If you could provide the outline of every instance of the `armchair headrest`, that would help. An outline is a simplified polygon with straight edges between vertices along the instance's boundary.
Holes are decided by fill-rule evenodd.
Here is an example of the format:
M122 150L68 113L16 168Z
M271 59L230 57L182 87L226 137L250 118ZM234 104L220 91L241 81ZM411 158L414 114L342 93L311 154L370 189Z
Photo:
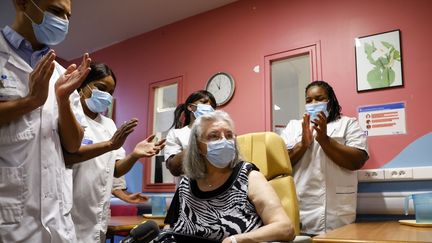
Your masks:
M237 139L238 146L243 159L254 163L260 170L268 180L284 175L292 175L292 169L286 146L282 138L274 132L259 132L257 133L250 133L238 136Z

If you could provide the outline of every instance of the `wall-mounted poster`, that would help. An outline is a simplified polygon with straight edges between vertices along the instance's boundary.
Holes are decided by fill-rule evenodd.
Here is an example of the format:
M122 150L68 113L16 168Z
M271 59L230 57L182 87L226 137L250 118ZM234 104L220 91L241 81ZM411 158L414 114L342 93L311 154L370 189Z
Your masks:
M402 102L398 103L384 104L378 105L358 107L358 118L361 128L366 132L368 136L391 135L402 134L406 134L405 107L405 103Z
M402 63L402 58L400 40L400 30L395 30L393 31L377 34L361 37L355 39L356 66L357 90L358 92L372 90L394 87L403 86Z

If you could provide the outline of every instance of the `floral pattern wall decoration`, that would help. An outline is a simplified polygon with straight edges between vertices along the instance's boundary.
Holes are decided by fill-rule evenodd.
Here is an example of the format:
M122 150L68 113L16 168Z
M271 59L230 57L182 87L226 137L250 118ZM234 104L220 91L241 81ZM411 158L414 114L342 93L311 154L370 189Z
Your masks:
M400 43L400 31L398 30L388 32L357 38L355 39L356 49L357 92L363 91L403 86L402 67L402 59Z

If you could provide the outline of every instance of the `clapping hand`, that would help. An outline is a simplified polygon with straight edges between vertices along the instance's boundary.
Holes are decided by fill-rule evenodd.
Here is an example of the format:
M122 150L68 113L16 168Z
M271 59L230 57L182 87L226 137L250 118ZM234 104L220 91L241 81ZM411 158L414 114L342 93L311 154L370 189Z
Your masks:
M44 104L48 96L49 82L55 67L54 60L56 56L53 50L50 50L37 64L33 71L29 74L29 92L28 97L32 98L36 103L37 107L38 107Z
M312 129L310 126L310 115L307 113L306 112L303 116L302 129L302 139L301 141L303 147L304 145L307 149L312 144L313 140Z
M138 124L138 120L135 118L133 118L126 122L115 132L113 136L110 140L111 147L114 149L119 149L124 143L126 139L134 130L134 129Z
M326 116L322 110L317 116L317 120L316 118L314 122L313 128L316 132L316 136L315 140L319 143L328 139L327 132L327 120Z
M165 139L162 140L157 142L152 142L155 137L155 135L153 134L144 140L138 143L135 147L132 153L132 155L136 158L149 157L153 156L157 154L162 150L165 145Z
M86 77L90 71L90 64L91 60L87 53L83 55L82 62L78 68L77 68L75 64L70 65L66 70L64 74L60 76L55 85L55 92L58 99L63 100L67 100L70 94L79 87Z

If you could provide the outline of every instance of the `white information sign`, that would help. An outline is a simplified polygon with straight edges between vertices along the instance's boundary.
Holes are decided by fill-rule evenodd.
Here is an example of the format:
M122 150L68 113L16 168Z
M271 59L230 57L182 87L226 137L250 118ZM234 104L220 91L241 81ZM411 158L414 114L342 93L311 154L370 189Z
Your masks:
M392 135L399 134L406 134L405 104L406 103L401 102L399 103L384 104L378 105L358 107L358 117L361 128L366 132L368 136Z

